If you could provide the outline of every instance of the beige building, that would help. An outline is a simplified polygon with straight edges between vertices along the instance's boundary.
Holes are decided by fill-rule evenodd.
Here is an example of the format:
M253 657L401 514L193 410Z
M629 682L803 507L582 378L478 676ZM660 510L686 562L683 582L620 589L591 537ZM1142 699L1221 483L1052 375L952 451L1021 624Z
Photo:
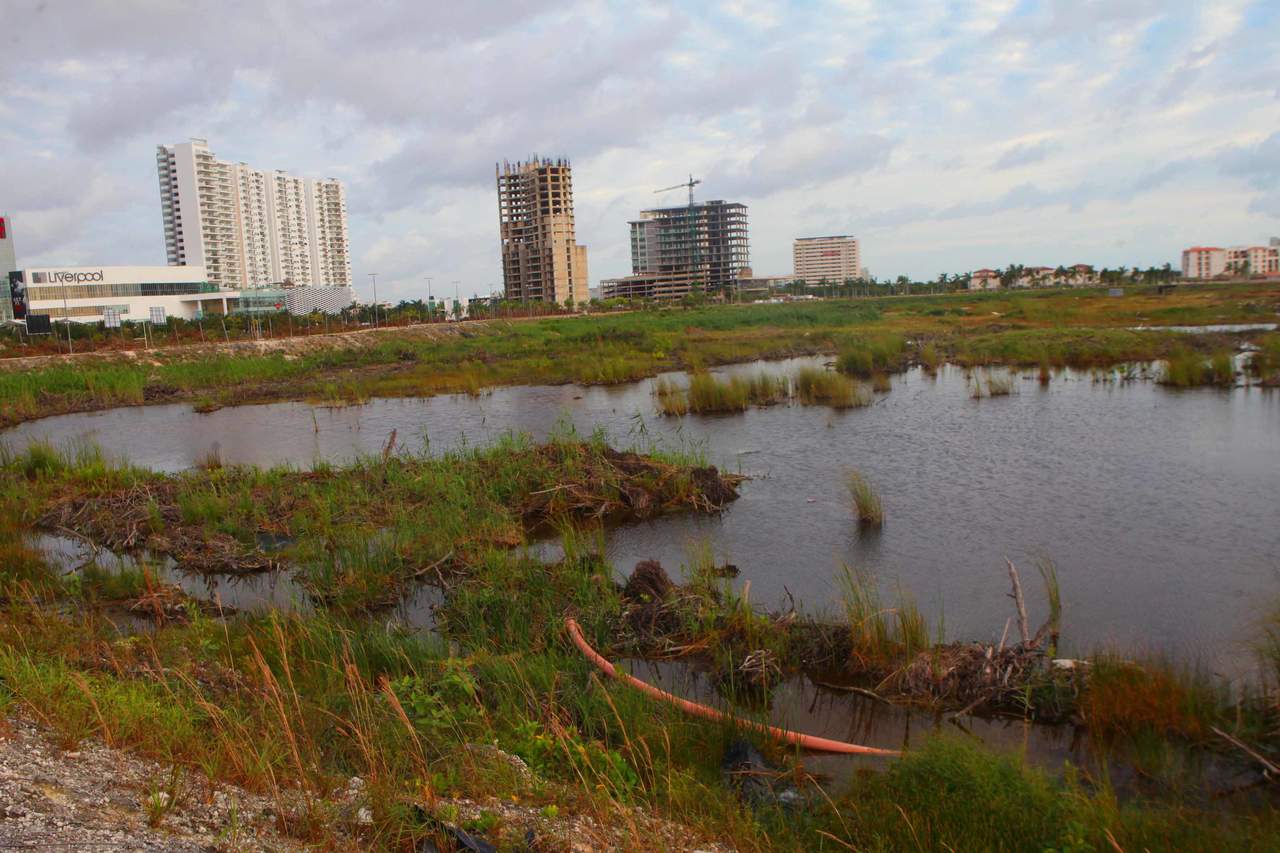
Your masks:
M505 299L583 304L589 300L586 247L576 244L571 166L567 160L541 159L495 166L498 195L500 232Z
M1232 276L1280 276L1280 246L1276 245L1263 246L1236 246L1227 248L1207 246L1190 247L1182 252L1182 274L1184 278L1206 279L1223 275Z
M862 269L859 242L855 237L846 235L796 238L793 245L794 277L809 284L816 284L823 281L838 283L861 277Z
M216 159L203 138L184 143L157 146L157 162L168 262L175 266L200 266L206 268L208 281L219 287L238 289L285 283L316 286L348 287L352 284L344 187L338 180L303 178Z

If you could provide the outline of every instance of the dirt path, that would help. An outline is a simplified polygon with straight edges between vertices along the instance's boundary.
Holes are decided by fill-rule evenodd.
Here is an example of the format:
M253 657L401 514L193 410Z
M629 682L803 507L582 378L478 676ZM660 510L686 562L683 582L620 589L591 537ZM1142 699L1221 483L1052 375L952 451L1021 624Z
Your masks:
M361 329L323 334L265 339L164 346L151 349L107 350L68 354L54 354L0 359L0 370L20 371L59 365L117 361L168 360L194 360L223 355L257 356L278 353L300 355L326 350L355 350L372 348L390 337L403 340L441 340L490 326L491 321L476 320L463 323L444 323Z
M85 740L70 750L62 750L45 730L26 717L0 718L0 850L71 851L237 851L299 851L316 849L315 845L280 833L277 817L282 806L274 800L231 785L211 784L196 772L175 774L174 769L108 747L96 739ZM621 851L659 849L705 853L728 853L722 845L698 842L696 832L634 808L612 815L608 826L587 815L548 815L545 809L492 797L483 801L442 798L437 803L455 813L458 821L474 820L486 814L498 817L506 829L504 834L518 839L535 839L534 849L578 851ZM355 776L323 806L336 821L324 849L357 850L367 845L358 837L367 831L371 819L363 781ZM500 753L529 774L522 761Z
M303 850L304 845L275 832L275 805L268 799L231 786L212 786L192 773L176 777L168 768L136 758L95 741L85 741L72 751L61 750L32 722L22 719L0 720L0 850L21 849L59 851L104 850L114 851Z

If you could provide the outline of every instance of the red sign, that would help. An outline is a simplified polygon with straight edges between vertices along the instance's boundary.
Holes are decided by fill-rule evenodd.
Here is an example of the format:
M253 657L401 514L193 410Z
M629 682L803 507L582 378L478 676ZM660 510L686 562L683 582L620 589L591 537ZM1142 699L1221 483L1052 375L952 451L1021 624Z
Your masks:
M5 219L2 217L0 217L0 240L6 239L6 234Z

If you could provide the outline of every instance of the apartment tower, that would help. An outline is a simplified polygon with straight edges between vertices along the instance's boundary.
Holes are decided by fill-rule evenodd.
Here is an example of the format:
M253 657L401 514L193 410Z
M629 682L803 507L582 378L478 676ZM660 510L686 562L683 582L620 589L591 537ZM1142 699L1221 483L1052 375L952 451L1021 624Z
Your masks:
M747 208L744 204L713 200L692 205L641 211L639 220L630 221L632 276L601 281L602 294L605 298L680 299L696 288L712 293L734 289L742 271L750 266Z
M804 281L808 284L817 284L824 281L831 283L842 283L847 280L861 278L862 270L859 243L855 237L846 235L796 238L793 245L793 269L795 279Z
M535 159L528 161L495 165L499 207L500 234L505 298L522 302L535 301L582 304L588 301L587 247L576 244L571 166L568 160Z
M300 178L278 170L270 171L217 159L202 138L157 148L157 161L168 261L170 265L205 266L211 283L230 290L282 284L345 287L352 285L345 193L342 183L334 179Z

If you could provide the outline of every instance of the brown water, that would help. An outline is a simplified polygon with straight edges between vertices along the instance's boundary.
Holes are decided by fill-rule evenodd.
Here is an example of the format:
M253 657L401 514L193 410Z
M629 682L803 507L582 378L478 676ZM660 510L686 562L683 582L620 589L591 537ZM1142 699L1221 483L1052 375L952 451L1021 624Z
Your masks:
M540 438L567 422L584 434L603 426L617 445L649 442L702 448L713 463L752 475L737 502L719 518L676 516L610 531L609 554L621 572L642 558L657 558L673 570L685 560L691 542L709 542L719 558L737 564L754 603L781 606L790 595L811 612L836 606L835 579L843 564L872 571L891 596L899 588L915 596L929 620L951 638L998 639L1011 613L1004 556L1022 564L1033 620L1044 614L1043 597L1030 562L1038 553L1053 557L1058 566L1064 609L1064 645L1070 654L1107 646L1201 658L1225 672L1242 672L1254 621L1280 590L1280 393L1258 389L1172 391L1148 382L1101 381L1089 374L1067 372L1043 389L1031 376L1018 377L1011 397L973 400L963 371L948 367L933 379L917 369L895 378L893 391L868 408L838 413L822 407L780 406L733 415L670 419L655 415L651 380L618 387L503 387L483 396L377 400L365 406L331 409L291 403L237 407L201 415L180 404L46 418L8 431L3 438L15 446L39 437L59 444L88 439L135 463L168 471L187 467L216 448L226 462L311 464L379 451L394 428L401 446L432 450L482 444L513 430ZM880 531L860 530L852 521L843 475L850 465L859 468L883 493L886 521ZM790 371L810 360L729 368L725 372Z

